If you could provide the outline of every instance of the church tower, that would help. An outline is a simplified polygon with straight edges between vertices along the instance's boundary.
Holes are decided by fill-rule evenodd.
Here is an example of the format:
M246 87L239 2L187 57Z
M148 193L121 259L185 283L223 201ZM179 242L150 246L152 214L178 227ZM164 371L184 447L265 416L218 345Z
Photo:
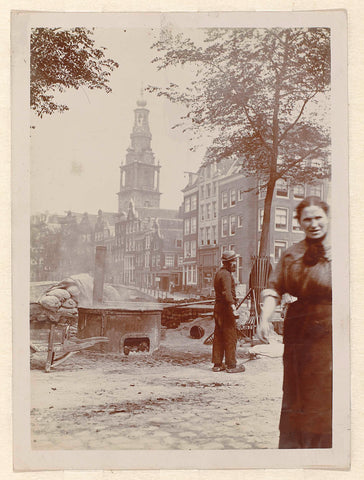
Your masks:
M131 140L131 144L127 151L125 161L120 167L120 190L118 194L118 209L119 213L127 211L130 201L132 200L136 208L147 207L160 208L160 202L159 182L160 168L160 164L156 164L154 154L151 148L151 139L152 137L149 126L149 111L146 107L147 103L143 97L137 101L137 107L134 111L134 124L132 132L130 136Z

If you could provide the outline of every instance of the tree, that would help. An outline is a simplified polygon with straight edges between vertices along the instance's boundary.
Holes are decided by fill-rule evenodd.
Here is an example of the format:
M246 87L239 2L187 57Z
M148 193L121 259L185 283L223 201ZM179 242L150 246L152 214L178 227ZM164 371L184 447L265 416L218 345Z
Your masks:
M167 98L171 101L185 104L188 112L182 119L184 128L197 136L208 130L214 139L207 151L207 158L218 160L233 156L241 160L242 174L256 176L266 188L263 224L260 245L260 255L267 255L272 199L276 182L280 177L296 184L330 176L330 170L328 150L330 143L327 106L330 83L330 31L324 28L282 28L261 29L213 28L204 30L204 40L198 43L180 33L163 32L158 42L151 47L164 54L153 59L159 70L189 64L194 67L194 78L185 86L173 82L164 88L150 86L149 90Z
M105 47L95 48L95 42L92 38L93 32L85 28L78 27L72 29L48 28L32 28L30 43L30 106L40 118L45 114L51 114L56 111L61 112L70 109L65 105L56 103L51 92L57 91L64 92L68 87L77 89L82 86L90 88L104 89L108 93L112 91L108 84L111 71L118 67L117 63L111 59L106 59L104 53Z

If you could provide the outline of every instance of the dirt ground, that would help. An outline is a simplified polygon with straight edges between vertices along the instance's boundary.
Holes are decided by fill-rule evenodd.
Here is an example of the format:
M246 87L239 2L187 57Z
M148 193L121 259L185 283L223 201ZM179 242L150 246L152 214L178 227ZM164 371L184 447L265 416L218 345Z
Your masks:
M254 347L252 351L259 354L257 359L249 360L249 344L238 345L238 362L247 362L245 373L231 374L224 372L212 372L210 363L212 346L203 344L204 339L211 330L211 325L206 324L206 336L200 340L189 338L190 324L182 324L178 329L168 330L158 350L151 354L131 352L128 356L113 354L103 354L88 350L78 353L47 374L43 371L45 357L33 356L31 363L31 396L32 448L46 450L55 449L68 450L105 449L109 450L140 449L152 450L169 449L177 450L210 449L244 449L277 448L282 379L282 338L276 335L268 345Z

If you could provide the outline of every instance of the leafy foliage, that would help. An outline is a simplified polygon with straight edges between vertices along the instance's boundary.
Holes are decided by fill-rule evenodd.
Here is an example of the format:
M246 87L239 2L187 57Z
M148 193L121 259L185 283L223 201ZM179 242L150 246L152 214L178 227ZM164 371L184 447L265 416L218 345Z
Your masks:
M154 58L159 70L189 64L193 66L195 75L187 85L172 83L165 88L155 86L148 89L172 101L185 104L189 111L182 120L185 129L197 135L207 131L213 135L213 141L207 152L207 159L219 160L233 156L241 160L241 167L244 174L257 176L266 183L267 191L261 242L261 255L267 252L271 205L275 182L280 178L289 179L292 184L330 176L329 151L330 141L328 125L328 98L330 83L330 31L324 28L279 28L263 29L213 28L204 30L204 41L198 43L180 33L164 31L153 47L163 55Z
M61 112L70 109L65 105L56 103L51 92L57 91L64 92L68 87L77 89L82 86L92 89L104 89L108 94L111 90L108 84L111 72L119 65L111 59L106 59L104 53L105 47L97 48L92 37L93 32L85 28L78 27L66 30L58 28L34 28L31 33L30 50L30 106L40 118L45 114L51 114L56 111Z

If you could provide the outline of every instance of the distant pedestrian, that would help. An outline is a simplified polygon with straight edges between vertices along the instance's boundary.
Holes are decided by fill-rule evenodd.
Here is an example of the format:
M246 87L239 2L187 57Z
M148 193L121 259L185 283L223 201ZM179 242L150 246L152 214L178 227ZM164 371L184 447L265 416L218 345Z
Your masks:
M217 372L225 370L229 373L236 373L245 371L244 365L237 366L236 361L236 349L237 339L236 318L239 316L236 310L236 305L237 301L235 287L235 282L232 273L236 271L236 262L237 254L232 250L228 250L222 253L222 261L223 265L216 274L214 279L215 299L214 315L215 323L212 357L212 361L214 364L213 371ZM223 362L225 356L226 366Z

